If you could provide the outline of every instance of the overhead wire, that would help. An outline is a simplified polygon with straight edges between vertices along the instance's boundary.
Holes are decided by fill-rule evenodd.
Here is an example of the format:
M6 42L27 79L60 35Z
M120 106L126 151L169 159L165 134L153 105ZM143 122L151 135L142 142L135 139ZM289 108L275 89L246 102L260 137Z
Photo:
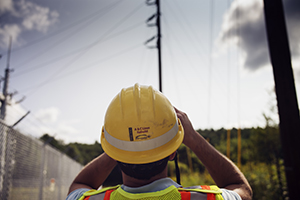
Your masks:
M95 66L96 62L105 62L107 60L114 58L114 56L118 56L118 54L122 54L135 49L139 46L141 45L139 44L137 45L135 45L127 49L117 53L113 55L102 59L82 68L78 70L70 72L70 73L64 75L58 76L61 73L58 73L58 75L52 77L51 81L59 80L60 79L64 78L73 74L91 67ZM86 49L95 43L92 43L84 48L77 50L77 52L81 52L81 51ZM177 39L179 46L184 46L179 42L182 40ZM191 63L192 63L190 59L186 59ZM46 84L50 83L50 79L49 81L44 84ZM183 47L182 49L181 47L180 49L184 51ZM184 53L187 55L189 55L186 52ZM72 63L68 64L71 65ZM168 49L171 50L171 48ZM191 65L194 66L194 64ZM195 44L194 42L193 44ZM172 52L171 53L172 55Z
M41 121L36 117L32 114L30 115L33 116L36 120L34 121L39 121L39 123L34 125L33 122L30 122L32 125L26 127L32 128L33 127L37 127L37 129L44 129L45 131L45 127L50 130L52 129L50 128ZM132 47L127 49L122 52L121 53L129 52L130 50L136 48L137 45L136 45ZM31 136L32 134L32 132L35 130L33 130L29 131L29 135L31 131ZM40 124L43 124L43 127L40 126ZM113 55L116 56L117 56L117 54ZM141 46L141 44L138 45ZM120 55L120 53L118 54ZM113 57L112 55L111 57ZM54 130L53 128L52 130Z
M103 62L110 59L111 58L115 58L113 57L118 56L124 53L127 53L135 49L139 46L142 46L142 44L138 44L119 52L113 55L101 60L101 62ZM68 76L76 72L74 71L70 73L69 73L64 76L58 77L55 79L57 80L66 76ZM82 70L84 70L90 67L92 67L92 65L88 66L86 66L81 69ZM44 123L42 122L37 118L34 116L36 120L40 121L40 123ZM94 65L97 63L93 63ZM80 70L75 71L77 72ZM32 127L31 125L30 127Z
M185 23L191 31L187 32L186 31L186 36L188 36L191 42L191 43L198 52L198 47L196 45L198 41L200 43L199 47L203 47L204 46L201 40L201 37L197 37L196 35L197 31L195 31L195 30L186 16L182 10L180 5L179 5L177 0L171 2L174 2L177 6L177 10L178 8L181 17L184 21ZM193 42L192 39L189 34L190 32L193 36L195 40ZM177 17L177 21L184 27L183 25ZM205 54L204 49L200 48L201 49L203 54ZM177 16L176 12L173 11L174 16ZM168 6L168 8L171 8L171 6ZM184 29L182 30L186 30L188 29ZM168 1L165 2L168 3ZM194 42L195 41L197 42Z
M146 48L142 51L147 53L143 53L141 61L142 64L138 73L139 73L142 78L141 79L141 80L148 81L149 76L150 78L151 71L158 69L157 67L148 67L151 66L155 66L155 64L154 64L156 60L152 57L153 54L152 53L149 49L150 48ZM143 75L142 73L142 69L144 69ZM150 51L145 51L145 50L149 50ZM146 63L146 65L144 64L142 63ZM141 67L144 66L144 68ZM151 56L149 56L150 54ZM151 80L150 82L152 82ZM150 33L149 34L150 36ZM147 55L144 55L145 54Z
M213 19L214 12L213 11L213 3L211 2L212 3L211 6L210 11L211 9L211 16L210 18L211 22L210 31L211 39L209 40L210 42L210 57L209 62L211 62L207 65L209 69L209 73L208 88L208 107L210 107L211 98L212 82L211 78L212 76L212 66L212 45L213 23L214 20ZM176 44L181 46L177 49L179 49L184 52L183 55L185 55L188 57L189 54L185 52L182 44L181 43L181 39L180 41L177 37L176 42L177 40ZM197 74L204 74L199 71L199 66L195 67L194 63L191 62L191 59L186 59L194 69L195 70ZM208 109L208 114L209 112L207 121L208 120L207 124L210 125L209 119L210 117L210 108L206 108ZM203 80L199 79L200 82L202 82L202 81ZM174 33L173 37L176 37ZM186 79L190 81L190 79L188 78ZM203 83L202 83L202 85L206 85ZM216 106L217 106L217 104L213 104ZM167 7L170 8L170 7L171 6ZM192 43L195 44L195 42ZM222 113L223 115L225 114L223 113ZM192 85L194 84L189 84Z
M83 23L74 30L76 31L72 31L72 35L68 34L64 37L61 38L50 46L48 46L43 50L38 51L38 53L29 58L18 65L16 66L13 67L16 68L17 68L22 65L23 66L28 63L33 61L42 55L46 53L58 45L59 45L71 38L71 37L76 35L77 34L82 30L84 30L84 26L85 27L89 25L96 20L100 18L96 15L89 19L88 20L87 22ZM107 9L106 8L104 13L101 13L102 17L107 13L113 9L116 4L114 5ZM101 10L102 12L102 9Z
M210 41L209 48L210 53L209 60L209 81L208 102L208 116L207 123L208 121L208 126L211 126L211 121L212 107L211 102L215 99L214 94L220 94L218 95L222 97L221 98L228 96L230 94L226 94L226 91L228 91L228 88L226 88L226 84L220 82L223 78L224 76L225 78L224 74L220 74L220 72L219 68L215 67L214 66L214 58L213 60L214 50L213 39L214 33L215 17L214 19L215 13L215 2L212 0L208 2L210 2L210 21L209 30L210 32L209 37L210 35L209 43ZM220 108L220 104L217 103L220 101L214 101L213 107L219 107L218 112L219 116L222 110L223 112L222 114L224 119L228 119L228 115L226 109L222 109L222 105ZM213 88L218 88L218 93L212 91L216 90ZM220 93L224 93L221 96Z
M230 106L230 102L231 104L230 99L231 95L230 94L230 52L228 39L226 39L227 49L227 114L228 112L227 119L227 125L229 129L230 123L230 110L231 112ZM230 0L227 0L227 10L229 10L230 4ZM230 38L230 35L226 36L229 38Z
M239 17L239 2L240 1L236 0L237 4L236 19L236 29L238 37L237 44L238 48L237 55L237 119L238 127L241 128L240 115L241 114L240 107L240 61L239 63L240 59L239 51L240 47L240 40L241 34L240 36Z
M185 18L182 18L183 19L185 23L183 23L189 25L188 28L190 29L186 29L179 19L181 18L178 18L177 17L177 22L182 26L182 30L184 30L185 32L185 36L189 36L187 38L189 39L192 45L196 50L197 52L198 50L198 48L196 46L198 40L201 43L201 41L194 35L196 34L192 34L198 39L193 40L190 36L189 32L196 33L196 32L192 27L189 22L190 21ZM169 5L167 8L169 9L173 12L174 16L177 16L176 12L172 10L172 6ZM178 8L181 12L179 13L183 13L181 9L180 7L181 6L177 4ZM204 64L210 64L208 63L204 60L203 59ZM210 40L211 44L210 46L212 46L212 39ZM203 46L204 45L200 44L199 46ZM212 49L211 51L210 49L211 53L209 54L212 54ZM192 30L190 31L186 31L187 30ZM181 15L185 16L183 14ZM174 2L176 2L175 0ZM211 23L213 23L212 21ZM205 53L204 51L203 53ZM222 85L221 83L220 85ZM167 1L166 2L167 4Z
M170 71L172 79L174 82L175 87L173 87L171 88L177 90L179 87L178 81L177 77L179 77L177 73L176 67L174 63L175 62L173 58L174 58L174 53L173 55L172 47L171 47L167 44L169 44L167 41L164 43L165 47L165 48L169 53L171 59L165 61L165 62L169 61L170 62L170 66L172 69ZM182 107L181 101L181 97L180 92L176 91L175 94L177 95L178 103L179 104L178 106ZM168 29L170 30L167 20L163 18L163 21L165 25L165 29L168 30ZM167 36L166 36L166 41L169 37Z
M147 62L145 62L146 57L146 55L144 54L148 53L149 55L149 48L144 48L144 51L143 49L142 54L140 58L140 63L138 73L138 77L141 77L142 75L142 71L144 64L145 63L146 63L150 66L152 66ZM145 29L144 38L149 38L153 33L150 31L148 30L150 29ZM147 66L146 65L146 70L151 70L148 68L151 68ZM145 75L149 75L151 73L145 73ZM142 79L142 80L146 80L146 77Z
M172 5L168 4L168 1L165 1L165 3L169 6L166 6L166 9L170 10L174 17L175 17L177 24L181 26L182 28L181 30L185 33L185 37L190 41L191 46L193 46L197 53L199 50L198 46L200 47L204 46L201 43L201 42L199 39L199 37L195 36L196 31L194 30L187 19L187 18L184 17L185 16L182 11L180 7L181 6L177 4L177 9L179 9L180 13L183 17L179 17L177 16L177 12L176 12L172 9ZM184 24L185 24L188 25L188 29L186 28ZM185 23L183 24L181 21L184 20ZM194 39L192 38L190 32L194 37ZM200 45L198 45L196 44L200 41ZM192 31L187 31L187 30L191 30ZM201 47L200 50L201 48L203 52L203 50ZM204 60L203 62L205 62Z
M185 50L184 46L181 41L177 36L176 34L172 34L172 35L175 39L175 44L179 46L178 50L182 51L182 55L186 56L187 58L185 61L190 64L184 64L190 66L197 72L193 72L191 73L197 74L201 74L197 65L193 61L192 63L192 59L189 59L190 54L188 54ZM177 74L180 74L180 80L186 80L185 83L187 83L191 86L188 88L193 88L195 84L190 81L192 80L188 77L187 77L185 72L187 71L186 69ZM163 21L165 25L167 30L172 33L175 33L175 31L169 26L166 18L163 18ZM168 43L165 43L166 48L170 50L168 51L171 51L172 47L169 47ZM201 78L197 79L201 84L199 85L204 85ZM203 106L204 106L203 104L199 104L200 107L204 110ZM174 71L177 72L176 68L174 68ZM174 59L170 59L173 61L174 61ZM170 6L167 7L170 8ZM184 27L181 28L184 29ZM196 95L195 93L194 96ZM176 13L175 11L174 13ZM194 41L193 43L195 43Z
M176 34L171 35L175 38L177 46L178 44L179 46L179 48L178 49L184 53L181 55L186 55L184 56L188 57L191 55L187 53L184 49L185 49L181 42L181 41L183 41L178 38L176 38ZM197 65L197 68L193 62L191 62L191 59L187 59L185 60L191 64L188 66L192 66L198 75L199 74L204 74L199 71L199 67ZM197 80L203 83L200 85L205 85L202 81L202 79ZM189 77L188 79L187 77L186 80L190 81ZM176 12L173 12L175 16L176 16ZM191 42L194 44L196 44L196 42ZM182 29L188 30L183 27ZM176 31L170 31L173 33ZM190 83L190 85L195 85L191 83ZM171 6L168 6L168 10L170 7ZM183 24L179 23L177 24L181 24L181 25ZM181 76L183 75L181 72ZM208 98L209 100L210 102L210 98ZM223 115L225 114L223 113L222 113ZM212 42L212 39L211 40ZM212 50L211 51L212 53ZM209 93L209 90L208 91Z
M194 30L189 22L183 13L180 6L177 1L173 1L176 2L178 8L177 8L180 12L182 17L178 18L177 16L177 21L179 25L180 23L183 28L181 29L185 31L185 35L185 36L189 36L187 38L189 39L191 43L198 52L198 48L196 47L197 41L201 43L200 44L199 46L203 46L202 42L201 42L200 38L195 36L196 31ZM213 46L212 42L213 40L211 36L210 44L211 42L210 47L211 47L210 54L212 56L212 46ZM176 17L178 12L175 12L172 10L172 6L168 5L170 6L167 7L173 11L173 15ZM183 19L185 25L188 25L188 28L190 29L184 28L184 26L179 19ZM226 87L225 89L224 84L218 84L218 87L224 87L221 91L226 91ZM213 20L214 22L213 16L211 16L211 28L212 28L214 24ZM194 36L195 40L192 40L192 38L189 33L193 33L192 35ZM203 61L202 64L209 64L205 61L207 60L201 60ZM214 15L214 12L212 7L212 14L210 15ZM213 34L213 28L210 35L212 36ZM217 81L222 79L221 78L217 79L216 82L219 82ZM212 61L212 57L211 57L209 61L210 62ZM201 50L205 53L202 47ZM187 30L192 30L190 31L186 31ZM213 4L212 6L214 6ZM167 4L167 1L166 2Z
M90 44L85 46L81 48L75 50L68 53L52 59L34 66L29 69L19 70L15 72L11 78L15 78L26 74L39 69L42 68L43 68L49 65L57 62L61 60L69 57L85 49L92 44L92 43ZM102 42L100 43L105 42L129 31L131 31L135 28L139 27L143 22L140 22L136 24L120 31L101 41Z
M213 46L212 41L213 27L214 5L214 0L209 0L210 4L210 24L209 31L210 29L209 50L210 52L209 57L209 61L208 68L209 66L208 83L208 104L207 109L208 107L207 116L207 126L209 127L211 126L210 122L211 112L211 104L212 96L211 92L212 88L212 44Z
M191 55L185 51L186 48L185 47L182 43L180 38L178 38L176 34L172 34L172 37L174 37L176 42L175 42L179 47L178 49L184 53L181 55L185 55L187 58ZM194 66L196 65L191 61L193 59L186 59L186 61L188 61L193 68L198 72L199 72L198 70L198 66ZM169 28L170 32L174 33L177 31L172 30L170 26ZM169 24L167 23L165 18L163 18L163 22L164 20L165 24ZM182 26L182 29L185 29L184 26L183 27L181 23L177 23ZM195 42L191 40L191 43L194 44L195 44ZM170 7L171 6L166 7L169 9ZM174 11L174 15L176 16L176 14Z
M117 53L102 59L88 65L86 65L76 70L71 71L66 74L64 74L60 76L56 77L52 79L53 82L59 80L63 78L65 78L74 74L88 69L99 65L99 64L112 59L123 54L128 53L138 48L139 47L143 46L142 42L137 44L132 46ZM23 92L25 92L29 90L35 89L38 86L34 86L27 88L23 89ZM49 84L51 82L48 82L43 85Z
M201 44L198 46L204 46L201 40L200 41L201 37L198 37L194 34L198 31L196 31L192 28L193 26L191 25L189 19L188 21L185 14L184 16L184 11L183 13L181 7L178 3L178 1L171 1L176 3L179 11L179 14L180 12L182 17L181 17L184 21L185 22L184 24L188 26L188 28L192 31L186 32L185 36L189 36L188 38L192 39L188 33L192 33L192 34L196 39L195 41L197 41ZM210 47L209 45L210 51L210 56L211 56L208 62L205 60L203 60L204 64L212 65L212 63L210 63L212 60L212 52L213 46L212 41L213 41L212 37L213 33L214 17L214 8L213 1L210 1L211 5L210 26L210 37L211 35L210 43ZM198 42L194 42L191 40L190 40L192 45L194 46L196 50L199 50L195 46L197 43ZM222 87L224 85L222 84L218 84L218 87ZM205 54L204 50L205 49L201 48L203 54ZM174 13L174 16L176 16L176 12L172 12ZM225 87L224 89L221 91L225 91ZM177 21L179 21L177 17ZM189 29L185 29L183 30L187 30ZM171 8L171 6L168 7ZM218 78L217 80L219 80ZM183 25L182 26L183 28Z
M179 12L176 12L173 10L171 5L168 5L166 8L170 10L173 15L177 20L176 20L181 27L182 27L181 30L184 30L185 35L187 39L189 39L191 46L193 46L197 53L199 50L196 45L199 41L200 43L199 47L200 46L202 46L201 42L198 37L195 36L195 34L191 34L194 36L194 40L189 33L196 33L190 24L186 17L178 17L177 14ZM191 58L189 60L190 54L186 52L184 46L181 41L183 41L177 37L176 34L172 34L176 41L176 44L179 45L179 49L184 53L181 55L184 55L188 58L185 60L191 64L188 66L192 66L195 71L196 74L204 74L199 71L199 68L198 64L193 63ZM175 5L180 12L182 16L185 16L182 11L180 5L179 6L178 3ZM201 85L205 85L202 81L201 77L197 80L200 81ZM188 28L187 28L182 24L184 24L188 25ZM201 60L205 63L207 61L203 60ZM175 33L175 31L170 31L173 33ZM187 78L188 81L191 81L189 80L191 79ZM168 1L166 1L166 4L168 4ZM191 83L190 83L190 85L195 85ZM183 19L184 23L181 22ZM170 30L172 29L170 28L169 28ZM191 31L186 31L189 30Z
M54 132L54 127L50 127L50 126L46 124L38 118L32 113L31 113L13 128L18 129L18 127L22 127L22 133L24 133L32 136L36 136L40 137L43 134L51 130ZM10 120L15 120L15 121L21 118L24 114L29 111L29 110L22 105L20 104L17 105L21 107L19 108L14 107L16 106L11 105L10 108L10 112L7 112L7 117L9 117L12 119ZM21 112L20 109L24 110L26 112ZM26 121L26 123L22 122L25 121ZM13 124L9 124L7 125L11 125Z
M18 52L18 51L31 46L40 42L42 42L65 31L78 25L79 24L91 19L91 18L98 17L97 15L99 15L100 11L104 11L103 10L107 11L107 10L121 2L123 0L119 0L115 3L113 3L105 7L103 7L95 12L78 20L59 29L39 38L37 38L18 48L12 50L13 53ZM7 54L2 54L5 55Z
M140 4L135 8L121 20L111 28L107 31L101 36L93 43L86 47L79 56L77 56L68 63L58 70L53 74L46 80L39 84L40 85L35 86L35 92L40 88L45 85L57 76L62 72L66 70L69 67L76 61L84 55L93 47L96 45L106 37L114 30L118 27L123 23L143 6L143 4ZM31 94L33 93L32 91Z

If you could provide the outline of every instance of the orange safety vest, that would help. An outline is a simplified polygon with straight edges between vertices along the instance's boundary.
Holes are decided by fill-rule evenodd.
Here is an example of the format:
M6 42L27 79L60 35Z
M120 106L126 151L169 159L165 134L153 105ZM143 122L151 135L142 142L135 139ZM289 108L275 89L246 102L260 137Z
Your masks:
M179 199L184 200L223 200L222 193L220 189L216 186L200 186L201 188L194 189L180 188L176 188L175 186L171 186L161 191L156 192L142 193L129 193L125 191L119 186L114 186L116 187L111 187L100 190L91 190L83 194L83 196L78 200L111 200L118 199L116 200L122 199L126 200L130 199L134 199L136 200L141 199L141 200L145 199L149 200L154 199L170 199L175 200Z

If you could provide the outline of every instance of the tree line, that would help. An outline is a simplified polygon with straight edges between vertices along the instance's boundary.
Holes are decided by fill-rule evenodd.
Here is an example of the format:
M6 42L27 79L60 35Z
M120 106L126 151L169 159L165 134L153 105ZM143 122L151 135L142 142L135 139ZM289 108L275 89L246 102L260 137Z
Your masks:
M241 169L248 180L254 192L253 199L279 199L287 199L287 188L284 171L283 158L278 125L272 121L272 119L264 115L266 123L265 127L242 128L241 133L242 138L241 157ZM188 149L183 143L178 150L178 157L183 186L189 186L195 184L214 184L203 164L198 159L195 154ZM62 141L56 139L48 134L45 134L39 139L59 150L83 165L85 165L98 156L103 152L101 145L97 140L94 144L71 143L66 144ZM223 128L217 130L211 129L197 130L207 141L226 156L227 144L227 130ZM237 128L230 129L230 158L235 164L238 161ZM105 186L121 184L122 180L120 170L116 167L105 182ZM170 163L169 168L169 176L175 177L174 163Z

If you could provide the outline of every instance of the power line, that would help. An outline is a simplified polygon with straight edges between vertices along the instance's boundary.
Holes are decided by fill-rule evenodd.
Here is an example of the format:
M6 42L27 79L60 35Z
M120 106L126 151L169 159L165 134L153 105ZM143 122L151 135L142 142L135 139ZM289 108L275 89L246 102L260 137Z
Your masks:
M212 126L210 124L211 101L212 97L211 93L212 87L212 45L213 47L212 41L213 29L213 25L214 7L214 1L212 0L210 0L210 46L209 44L210 49L209 66L208 64L209 69L208 82L208 115L207 122L208 126Z
M38 43L46 40L67 30L73 27L78 25L79 24L91 19L91 18L98 17L99 13L104 10L107 11L107 9L112 9L110 8L116 5L121 2L122 2L121 0L117 1L117 2L102 8L91 14L83 18L79 19L79 20L68 25L56 31L54 31L50 33L45 36L35 39L29 43L28 43L25 45L16 49L13 49L12 52L14 53L18 51L31 46ZM5 55L7 54L2 54Z
M141 4L138 6L127 15L123 18L103 35L98 38L95 42L87 46L82 52L79 56L77 56L68 63L62 67L53 74L46 80L41 83L37 86L36 85L36 90L47 84L60 74L60 73L64 71L68 68L76 61L88 52L89 50L100 42L115 29L121 25L123 23L139 9L144 5L142 4Z
M203 47L203 45L199 37L196 36L196 31L194 30L189 22L185 16L184 13L181 8L177 1L174 1L177 5L179 12L178 11L176 12L173 10L171 5L167 6L167 7L173 14L176 18L178 23L176 23L182 26L181 30L183 30L187 39L189 39L191 46L193 46L196 51L196 52L200 52L198 47ZM211 27L211 34L209 35L213 35L213 29L212 27L214 23L213 20L213 16L214 12L213 10L213 6L211 6ZM204 60L200 63L202 64L204 63L205 64L210 66L208 67L211 68L213 67L210 67L212 64L212 59L210 56L209 64L208 64L206 60ZM226 85L218 83L220 82L218 81L222 79L218 77L218 78L214 80L218 85L218 87L226 87L224 86ZM211 41L210 48L211 48L210 52L209 52L212 57L212 42L213 40L211 36L210 43ZM201 53L205 53L203 48L201 48L199 49L203 52ZM177 13L181 13L180 17L177 17ZM214 71L211 72L212 75L212 73L214 74L218 76L220 74L213 73ZM226 88L224 88L220 91L226 91ZM177 37L177 41L182 41L182 39L179 40ZM216 68L214 68L210 70L216 70ZM181 50L183 46L184 45L181 45ZM183 21L185 23L180 23ZM191 31L186 31L189 29ZM197 43L199 42L200 44L198 45ZM167 0L166 3L168 3ZM176 31L171 31L174 32ZM195 37L190 37L193 36Z
M52 46L47 46L47 48L43 50L45 51L40 51L35 55L22 62L21 64L17 65L17 67L22 66L30 62L31 62L42 55L49 51L53 48L60 44L61 44L71 38L71 36L72 36L76 35L73 33L78 33L82 30L84 30L84 26L85 27L89 25L96 20L100 19L99 18L97 15L95 16L94 16L85 23L82 23L82 25L77 27L74 31L73 30L71 35L69 35L69 34L64 37L63 37L59 40L51 45ZM106 9L104 13L100 13L102 14L101 18L102 17L106 14L115 7L111 7L108 9ZM98 14L97 12L96 14ZM15 66L14 68L16 68Z
M92 67L98 66L99 64L112 59L126 53L128 53L138 48L138 47L142 47L142 44L140 43L137 44L132 46L128 48L116 53L112 55L97 61L81 68L80 69L69 72L68 73L55 78L52 80L55 81L61 79L74 74L79 72L83 71Z
M177 4L177 9L178 9L180 13L180 18L179 16L178 18L176 13L168 3L168 1L164 1L170 6L167 7L173 14L176 18L179 25L181 25L183 31L185 32L185 36L190 40L192 46L198 51L198 46L200 46L200 47L204 46L200 40L198 40L202 38L196 36L197 31L194 30L189 22L189 20L187 20L186 15L185 15L177 1L173 1ZM192 31L187 31L187 30L184 26L184 25L185 24L185 25L189 26L187 27ZM195 38L198 38L195 40L193 40L190 34ZM181 21L180 19L184 20L184 23L181 23ZM195 45L197 44L197 40L200 44L201 45ZM205 51L201 48L199 48L203 51ZM204 53L206 52L202 52Z
M229 44L228 39L226 39L227 47L227 115L228 113L227 118L227 125L229 129L230 123L230 55ZM230 0L227 0L227 9L229 9L230 5ZM226 37L230 38L230 35L229 35Z
M22 132L27 134L30 135L35 135L32 133L36 133L40 135L37 136L40 137L43 133L48 132L55 132L55 128L50 126L46 124L37 117L33 114L35 113L31 113L31 114L23 120L27 122L20 125L16 125L20 127L21 126L22 128ZM10 106L10 112L8 112L8 117L9 117L14 120L18 114L18 119L20 115L21 116L24 116L24 113L25 112L29 113L28 109L23 106L19 105L22 110L24 110L24 112L23 111L22 113L18 107L18 109L13 106Z
M67 58L81 51L82 51L92 44L92 43L88 45L86 45L86 46L68 53L64 55L57 57L45 62L34 66L29 69L20 70L15 72L13 77L11 78L15 78L26 74L39 69L42 68L46 67L48 65L52 64L61 60L65 58ZM101 41L101 43L109 40L114 38L115 37L125 33L126 32L130 31L144 23L144 21L142 21L126 29L120 31L113 35L112 35Z
M139 43L139 44L133 46L127 49L123 50L122 51L110 56L95 62L87 66L83 66L83 67L77 70L72 71L67 73L67 74L56 77L52 79L52 82L59 80L68 76L70 76L76 73L83 71L87 69L98 65L98 64L114 58L122 54L127 53L135 49L140 46L142 46L143 45ZM45 82L42 86L41 84L24 89L23 92L27 92L26 91L35 89L35 91L29 94L25 95L28 96L32 95L35 92L41 87L51 82L49 81L47 82Z

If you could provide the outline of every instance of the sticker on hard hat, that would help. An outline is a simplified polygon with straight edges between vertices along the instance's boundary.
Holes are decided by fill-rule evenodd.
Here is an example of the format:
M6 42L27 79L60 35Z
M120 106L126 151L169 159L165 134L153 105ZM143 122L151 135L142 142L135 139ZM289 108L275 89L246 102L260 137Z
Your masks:
M137 140L145 140L151 138L152 134L150 132L150 127L135 127L133 133L136 141Z
M142 134L135 137L136 140L142 140L149 139L151 136L150 135Z
M133 136L132 129L133 128L129 127L129 135L130 141L133 141Z
M151 127L140 127L133 129L137 132L136 133L140 134L138 133L148 133L148 132L150 128Z

